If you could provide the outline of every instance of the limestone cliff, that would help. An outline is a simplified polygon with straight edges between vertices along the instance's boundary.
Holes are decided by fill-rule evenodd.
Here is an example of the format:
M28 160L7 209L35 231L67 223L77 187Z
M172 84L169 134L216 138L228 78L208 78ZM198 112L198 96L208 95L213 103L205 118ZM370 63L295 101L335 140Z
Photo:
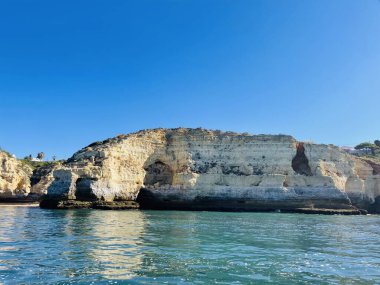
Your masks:
M26 199L30 191L30 177L32 173L32 169L29 167L22 164L15 158L3 151L0 151L0 200L5 201L22 200Z
M303 208L353 209L353 205L374 212L379 211L380 177L374 166L365 161L340 151L337 146L298 142L290 136L282 135L254 135L189 128L147 130L127 135L121 135L115 138L92 144L76 153L64 164L57 167L33 186L34 191L47 193L45 201L40 205L49 207L55 205L53 201L138 201L143 208L177 209L254 210L291 210Z

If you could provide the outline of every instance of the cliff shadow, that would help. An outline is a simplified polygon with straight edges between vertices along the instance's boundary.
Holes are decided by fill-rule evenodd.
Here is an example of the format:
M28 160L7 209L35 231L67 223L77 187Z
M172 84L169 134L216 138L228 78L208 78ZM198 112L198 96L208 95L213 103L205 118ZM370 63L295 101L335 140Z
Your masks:
M152 164L148 165L145 169L146 173L144 180L144 185L147 186L154 186L171 185L173 181L173 176L174 174L172 168L168 165L160 161L157 161Z
M292 167L295 172L302 175L308 176L312 176L311 168L310 168L308 159L307 158L305 154L305 148L303 143L298 143L297 146L297 151L295 156L292 161Z

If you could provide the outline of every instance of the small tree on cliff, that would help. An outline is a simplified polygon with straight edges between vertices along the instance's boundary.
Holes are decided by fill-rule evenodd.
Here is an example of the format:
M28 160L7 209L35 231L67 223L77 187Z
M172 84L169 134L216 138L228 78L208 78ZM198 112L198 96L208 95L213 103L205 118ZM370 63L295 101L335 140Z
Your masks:
M24 157L25 160L27 160L31 161L33 157L32 157L31 153L30 155Z
M37 154L37 158L41 160L43 160L43 159L45 156L44 152L40 152Z
M24 157L24 160L28 160L31 161L32 159L32 155L31 154L29 155Z
M374 143L376 146L380 147L380 140L375 140Z
M379 147L375 144L373 144L369 142L365 142L363 143L358 144L360 145L355 146L355 149L360 150L370 150L371 154L374 155L376 154L376 151Z

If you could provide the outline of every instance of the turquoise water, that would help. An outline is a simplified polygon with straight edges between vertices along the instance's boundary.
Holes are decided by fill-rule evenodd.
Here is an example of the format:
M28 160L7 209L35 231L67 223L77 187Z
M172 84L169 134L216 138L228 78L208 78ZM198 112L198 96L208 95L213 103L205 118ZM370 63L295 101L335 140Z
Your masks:
M153 211L44 210L37 207L0 206L0 284L198 284L380 284L380 216L333 216L269 213L233 213L211 212Z

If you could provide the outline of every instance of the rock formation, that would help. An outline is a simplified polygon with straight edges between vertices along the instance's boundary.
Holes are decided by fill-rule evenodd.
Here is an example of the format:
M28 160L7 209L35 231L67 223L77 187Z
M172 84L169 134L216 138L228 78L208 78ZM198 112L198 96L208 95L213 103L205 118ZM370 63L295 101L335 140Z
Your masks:
M52 170L56 167L57 163L33 163L22 160L18 160L8 153L4 151L0 151L0 202L34 202L39 201L41 197L46 193L46 187L44 190L42 182L40 184L41 179L52 172ZM38 183L39 183L39 187L32 187Z
M380 176L377 166L341 151L336 146L297 142L292 136L280 135L254 135L189 128L146 130L92 144L74 154L65 164L58 166L40 180L33 188L35 192L47 192L41 207L94 207L105 204L128 208L136 200L141 208L168 209L216 210L248 210L317 211L327 209L336 212L358 212L358 208L380 213Z
M10 155L6 152L0 150L0 201L21 201L26 200L28 196L31 188L30 183L30 177L32 174L32 170L29 166L24 165L15 158Z

